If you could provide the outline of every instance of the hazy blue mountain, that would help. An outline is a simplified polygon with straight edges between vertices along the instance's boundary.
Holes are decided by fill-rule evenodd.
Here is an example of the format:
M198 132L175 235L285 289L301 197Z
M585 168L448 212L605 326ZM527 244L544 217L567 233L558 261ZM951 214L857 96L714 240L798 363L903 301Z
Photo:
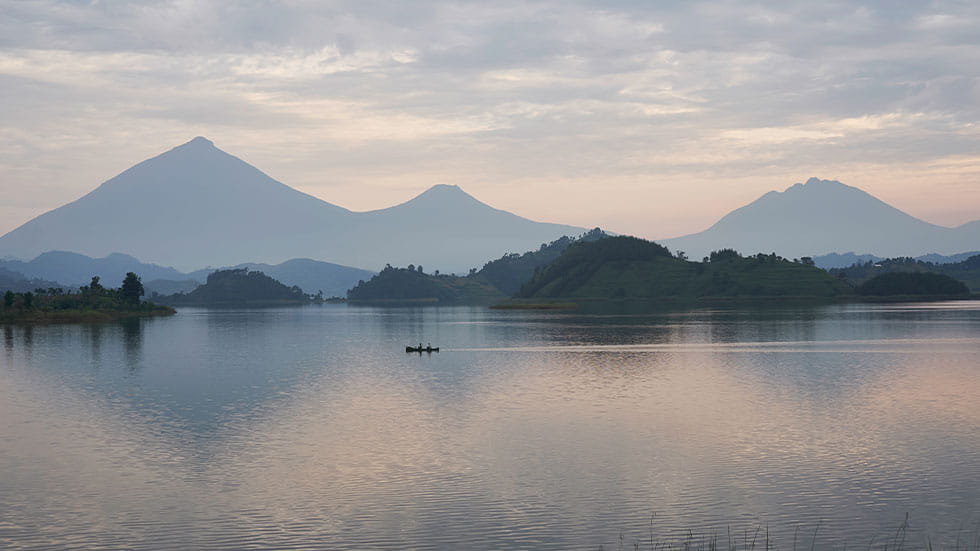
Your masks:
M67 290L68 286L56 282L33 278L26 278L23 274L5 269L0 266L0 294L7 291L18 292L32 292L38 288L48 289L49 288L61 288Z
M949 228L927 223L903 212L856 188L834 181L811 178L804 184L796 184L781 192L772 191L749 204L733 211L703 232L660 241L672 249L685 251L690 258L699 258L714 250L732 248L744 253L771 252L788 257L823 255L835 251L861 250L880 257L915 256L933 253L950 254L980 248L980 221L953 228Z
M811 257L818 268L827 270L835 268L842 268L857 264L881 260L881 257L869 254L857 254L853 252L842 253L844 254L832 253Z
M864 254L859 255L852 252L842 254L834 253L813 257L816 266L827 270L837 268L845 268L857 264L863 264L869 262L877 262L885 259L876 255ZM927 262L939 265L946 264L958 263L977 255L980 254L979 250L949 255L941 255L933 253L914 257L917 261Z
M30 261L0 261L0 266L8 270L20 273L29 278L37 278L58 281L64 284L74 286L88 284L93 276L99 276L105 286L118 286L123 280L127 272L135 272L145 281L156 279L186 279L185 275L174 269L141 262L129 255L114 253L102 258L93 258L77 253L62 251L51 251L42 254Z
M299 287L290 287L259 271L243 269L218 270L208 275L206 282L189 293L166 296L154 296L154 301L172 306L183 305L218 306L247 306L293 304L301 304L309 301Z
M916 260L932 263L937 265L959 263L978 255L980 255L980 251L971 251L950 255L928 254L915 257Z
M290 260L277 265L250 263L235 265L232 269L246 268L252 271L260 271L290 287L298 286L306 293L315 295L322 290L324 297L344 297L349 289L357 285L358 281L371 279L376 273L366 270L303 258Z
M279 263L292 258L313 258L350 266L380 270L386 263L426 265L429 269L464 271L510 251L531 249L565 235L579 235L585 229L534 222L483 204L456 187L437 186L402 205L359 214L307 195L276 181L249 164L216 148L209 140L199 137L156 157L137 164L76 201L45 213L0 238L0 254L29 258L50 250L69 250L96 257L119 251L151 262L191 270L207 266L227 266L248 262Z
M37 278L61 282L70 286L88 284L94 274L99 276L106 285L115 285L122 281L126 273L132 271L141 277L148 294L155 292L166 295L182 292L189 292L204 282L215 269L205 269L185 274L175 269L144 262L125 254L113 253L104 258L92 258L81 254L61 251L53 251L42 254L28 262L12 260L0 261L0 267L23 276L27 279ZM374 272L335 264L307 259L292 259L277 265L254 263L245 263L221 269L237 269L246 268L263 272L289 286L298 286L311 295L322 290L325 296L345 296L347 290L356 285L359 280L372 278Z
M144 289L147 297L151 297L155 294L162 295L170 295L180 293L190 293L204 282L191 279L178 280L156 279L155 280L143 281Z

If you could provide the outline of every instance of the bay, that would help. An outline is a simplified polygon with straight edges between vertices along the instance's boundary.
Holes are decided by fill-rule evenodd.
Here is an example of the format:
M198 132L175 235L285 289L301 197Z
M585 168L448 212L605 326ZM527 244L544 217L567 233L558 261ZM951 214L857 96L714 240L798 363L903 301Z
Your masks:
M0 549L580 549L652 548L649 541L701 545L715 537L743 548L766 533L779 548L835 548L890 544L908 514L908 541L936 547L973 544L980 508L980 302L844 305L645 312L624 307L567 312L518 312L468 308L372 308L332 305L260 310L182 310L172 318L99 325L5 326L0 366ZM405 354L405 345L440 345L439 354Z

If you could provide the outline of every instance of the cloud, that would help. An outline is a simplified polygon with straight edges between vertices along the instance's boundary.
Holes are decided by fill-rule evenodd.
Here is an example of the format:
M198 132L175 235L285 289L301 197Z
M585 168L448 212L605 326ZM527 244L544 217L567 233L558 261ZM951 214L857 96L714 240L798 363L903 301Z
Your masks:
M525 216L557 210L567 213L566 222L592 226L589 207L575 204L563 189L619 191L625 204L648 201L671 185L706 186L706 178L737 174L749 197L767 191L774 176L795 173L802 179L821 166L842 178L899 162L924 167L947 158L978 157L977 127L980 111L980 6L953 2L656 2L516 2L424 1L408 3L336 1L86 3L49 1L0 3L0 79L5 89L0 165L7 194L26 186L28 176L50 182L52 208L111 175L124 161L98 164L90 156L123 157L130 164L198 134L209 135L231 152L255 160L282 179L338 204L381 207L387 190L425 187L433 183L461 183L478 196L507 199L499 190L521 188ZM657 209L630 230L649 236L699 229L711 223L693 198L672 208L690 212L686 228L657 227ZM563 209L543 208L547 201L568 201Z

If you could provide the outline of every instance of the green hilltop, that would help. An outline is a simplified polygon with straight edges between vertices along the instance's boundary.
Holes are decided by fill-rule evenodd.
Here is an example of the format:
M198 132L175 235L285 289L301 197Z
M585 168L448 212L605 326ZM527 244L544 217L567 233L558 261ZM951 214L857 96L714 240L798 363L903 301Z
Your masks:
M421 266L410 265L406 268L398 268L388 265L379 273L366 282L362 281L348 292L348 300L353 303L398 304L425 303L454 304L488 304L505 298L504 294L497 288L475 277L461 277L453 275L424 273Z
M246 268L215 271L208 275L207 282L188 293L179 293L167 296L153 297L166 304L177 306L262 306L309 303L310 299L298 286L289 287L259 271L251 271Z
M859 286L875 277L883 274L900 272L907 273L931 273L942 274L962 282L974 293L980 292L980 255L974 255L960 262L941 264L904 257L855 264L845 268L835 268L830 270L831 274L845 279L855 286Z
M480 270L472 269L466 277L436 273L426 275L421 266L410 265L406 268L396 268L389 265L381 272L368 281L362 281L348 292L348 300L354 303L398 304L402 303L479 304L487 304L500 301L517 293L525 282L532 278L536 272L555 260L573 243L598 240L608 236L601 229L596 228L578 237L564 236L552 242L543 244L536 251L506 254L499 258L488 262Z
M813 265L809 258L794 262L770 253L744 257L731 249L713 252L704 262L693 262L673 256L667 248L652 242L633 237L611 237L597 241L576 243L568 248L557 260L539 272L521 288L517 297L527 299L614 299L620 298L677 300L721 298L828 298L852 293L850 286Z

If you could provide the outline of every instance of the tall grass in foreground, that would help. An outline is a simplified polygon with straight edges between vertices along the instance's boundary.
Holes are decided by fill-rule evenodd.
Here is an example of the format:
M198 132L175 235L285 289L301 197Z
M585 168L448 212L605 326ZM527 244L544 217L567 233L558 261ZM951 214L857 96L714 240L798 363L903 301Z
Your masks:
M627 543L621 533L616 551L639 550L660 551L814 551L818 549L829 549L845 551L849 548L858 551L980 551L980 522L970 533L958 530L952 543L934 542L931 535L927 534L913 540L910 536L910 517L907 513L903 521L893 534L889 534L880 538L872 537L867 542L835 543L825 538L821 543L822 523L818 523L811 532L801 533L799 525L795 529L791 545L784 548L771 538L768 526L760 526L734 533L729 526L725 534L696 535L690 530L686 536L671 538L656 538L654 528L655 515L650 517L649 540ZM598 545L599 551L606 551L605 545Z

